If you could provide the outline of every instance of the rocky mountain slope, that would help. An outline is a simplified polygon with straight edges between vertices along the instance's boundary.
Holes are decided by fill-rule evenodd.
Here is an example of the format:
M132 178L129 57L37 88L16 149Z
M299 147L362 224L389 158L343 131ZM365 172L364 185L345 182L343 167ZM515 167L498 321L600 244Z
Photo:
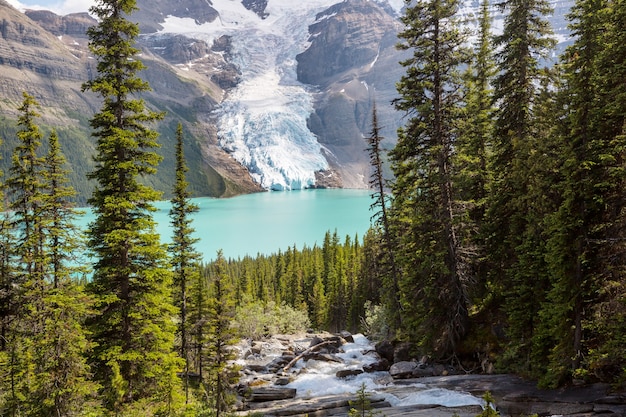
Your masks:
M130 17L139 24L142 34L137 42L148 69L141 74L154 90L144 98L153 109L167 111L167 118L159 124L164 160L152 185L168 193L173 180L173 132L178 121L183 122L188 136L189 181L195 195L227 196L266 189L280 190L330 186L335 187L366 188L370 176L365 139L371 128L372 105L376 102L386 147L391 147L403 118L390 103L396 96L395 84L403 73L401 52L395 49L403 0L312 0L302 3L289 0L182 0L174 3L166 0L137 0L138 11ZM72 179L84 199L91 191L83 176L90 170L93 144L89 137L88 119L100 106L98 97L81 91L81 84L93 74L95 64L88 51L85 30L96 22L86 13L58 16L51 12L27 10L22 13L0 0L0 134L5 138L0 165L6 169L10 156L16 111L26 90L41 102L44 128L57 128L74 171ZM557 10L554 21L560 34L566 33L563 18L572 0L554 0ZM466 0L460 13L470 17L478 8L478 1ZM501 16L496 16L495 27L501 26Z

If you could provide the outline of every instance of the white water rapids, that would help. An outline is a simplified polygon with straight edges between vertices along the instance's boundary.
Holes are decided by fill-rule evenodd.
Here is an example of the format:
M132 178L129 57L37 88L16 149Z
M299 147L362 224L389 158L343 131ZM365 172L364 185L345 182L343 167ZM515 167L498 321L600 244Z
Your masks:
M360 369L366 364L377 362L376 356L372 354L374 347L372 343L361 334L353 335L355 343L349 343L342 346L343 352L336 355L343 359L344 363L339 363L310 360L305 362L301 360L293 367L300 371L292 382L285 387L297 389L296 398L315 398L328 395L351 393L355 393L365 384L366 392L382 396L394 407L427 404L448 407L455 407L477 405L484 406L484 401L466 392L430 387L425 384L417 383L403 385L402 396L397 396L386 391L390 381L388 372L363 373L354 377L340 378L335 377L336 371L348 369Z

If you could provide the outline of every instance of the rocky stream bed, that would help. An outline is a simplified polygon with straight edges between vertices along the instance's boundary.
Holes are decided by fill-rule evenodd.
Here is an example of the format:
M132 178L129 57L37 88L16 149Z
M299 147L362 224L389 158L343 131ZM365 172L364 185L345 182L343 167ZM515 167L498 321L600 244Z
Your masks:
M384 346L375 347L361 335L351 335L344 332L340 335L322 334L278 335L258 341L243 341L238 345L241 369L241 377L238 389L240 396L238 407L240 415L254 414L272 416L346 416L359 388L364 386L375 413L380 416L395 417L413 416L418 417L473 417L482 412L484 403L481 398L485 392L490 392L495 400L495 406L502 416L529 416L535 414L539 416L606 417L626 417L626 392L613 392L606 383L552 390L539 390L534 383L512 375L460 373L454 369L427 364L422 361L389 359Z

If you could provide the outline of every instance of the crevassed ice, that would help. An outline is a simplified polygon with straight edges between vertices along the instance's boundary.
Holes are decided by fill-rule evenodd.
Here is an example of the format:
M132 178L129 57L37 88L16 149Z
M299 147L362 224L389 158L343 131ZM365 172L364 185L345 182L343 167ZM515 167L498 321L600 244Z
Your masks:
M269 17L262 19L244 8L239 1L223 0L213 0L213 7L220 13L220 17L210 24L196 25L193 20L170 17L165 22L163 32L183 33L210 41L222 35L232 35L233 61L242 73L240 84L228 93L216 113L218 121L218 137L221 146L248 169L254 179L266 189L285 190L306 188L315 184L315 172L329 168L317 138L307 127L307 119L313 111L313 90L297 81L295 56L307 48L308 26L315 21L316 14L335 4L338 0L310 0L306 2L295 2L291 0L270 0L267 9Z

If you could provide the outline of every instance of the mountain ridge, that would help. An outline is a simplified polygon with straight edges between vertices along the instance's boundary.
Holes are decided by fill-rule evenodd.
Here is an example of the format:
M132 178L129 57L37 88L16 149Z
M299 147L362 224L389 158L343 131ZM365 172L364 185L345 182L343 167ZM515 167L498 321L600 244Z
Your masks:
M163 162L152 185L168 195L173 179L173 141L176 122L182 120L188 139L186 154L190 163L190 186L195 196L226 197L249 192L319 187L368 188L370 170L365 139L370 132L372 107L376 103L385 148L392 147L403 116L390 104L397 95L395 84L405 72L399 63L408 54L394 48L401 25L398 18L403 1L312 0L304 6L291 4L288 0L185 0L178 2L137 0L138 11L129 16L142 30L137 42L146 70L139 74L149 82L153 90L144 96L150 108L169 114L156 128L161 134ZM62 126L62 138L72 150L73 183L90 170L93 145L87 120L101 106L97 97L81 92L81 85L96 69L89 53L85 29L96 22L86 12L60 16L48 11L28 10L22 13L0 0L0 93L4 99L0 103L1 132L5 138L0 165L6 169L16 115L23 91L28 91L41 102L44 127ZM553 19L559 26L556 34L566 39L563 17L572 0L553 0L559 11ZM479 8L477 0L464 1L460 13L467 18ZM90 194L88 185L80 184L82 202ZM501 24L502 16L495 16L496 27Z

